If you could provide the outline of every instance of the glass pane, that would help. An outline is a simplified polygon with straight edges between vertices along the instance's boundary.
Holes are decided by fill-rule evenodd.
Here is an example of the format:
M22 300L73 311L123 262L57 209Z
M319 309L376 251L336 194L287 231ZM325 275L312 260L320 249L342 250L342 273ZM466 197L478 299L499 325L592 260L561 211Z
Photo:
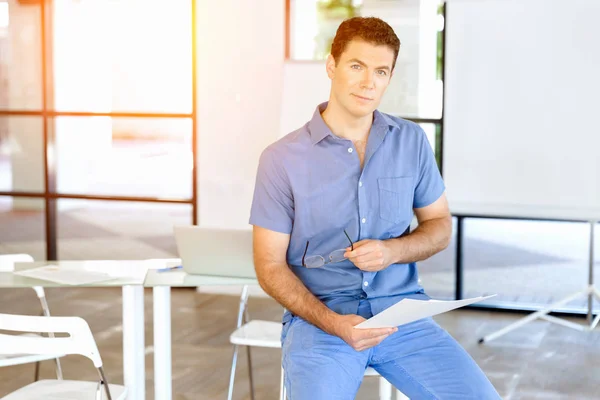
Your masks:
M437 129L436 124L430 123L419 123L420 127L423 129L432 148L435 154L436 150L436 139Z
M66 0L54 3L53 13L55 106L60 111L130 112L190 113L192 108L191 59L191 1L170 2L167 7L164 1L121 0L117 1L90 1Z
M0 254L18 254L23 253L31 255L36 260L46 260L45 231L45 203L43 199L6 196L0 196L0 227L4 227L0 231Z
M584 223L483 219L465 219L464 224L464 288L466 297L497 293L488 303L503 306L547 306L563 298L586 288L588 283L589 250L590 234L589 224ZM582 296L564 306L564 310L575 311L582 311L587 308L587 297ZM600 276L600 262L595 262L595 276ZM596 239L596 255L600 247L600 240Z
M131 259L167 258L178 257L173 233L173 225L191 225L192 205L144 203L133 202L99 201L58 199L58 256L62 260Z
M441 124L435 123L418 123L424 131L435 155L438 166L441 171Z
M40 27L41 13L39 4L11 0L11 1L0 1L0 109L23 110L40 110L43 106L42 101L41 32Z
M455 291L456 279L455 266L456 244L456 218L453 218L453 234L451 243L446 249L424 261L417 263L421 284L427 294L433 298L440 299L455 299Z
M57 117L56 122L57 187L58 193L156 197L188 199L192 196L192 156L191 136L192 124L191 119L157 119L93 117Z
M340 23L347 18L360 15L380 17L391 25L402 43L393 78L381 103L379 110L395 115L426 118L440 118L442 107L441 54L442 48L441 33L444 25L441 0L390 1L386 0L345 0L290 0L290 59L295 60L325 60L330 51L333 38Z
M44 192L44 156L43 133L43 119L39 117L19 116L0 116L0 191Z

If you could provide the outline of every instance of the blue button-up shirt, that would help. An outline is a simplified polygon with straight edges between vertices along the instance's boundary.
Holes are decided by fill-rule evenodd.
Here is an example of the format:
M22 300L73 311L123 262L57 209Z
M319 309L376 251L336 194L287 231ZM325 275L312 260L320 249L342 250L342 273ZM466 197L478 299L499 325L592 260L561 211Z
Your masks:
M317 268L306 268L301 264L307 241L309 245L306 257L321 255L327 262L332 251L347 248L350 244L344 233L344 229L354 242L366 239L384 240L397 237L407 232L413 217L413 208L425 207L438 199L445 189L432 149L423 131L417 124L376 111L367 143L363 169L352 141L334 135L320 116L328 104L324 103L318 106L312 118L307 124L270 145L263 152L260 158L249 224L291 235L286 259L289 267L308 289L331 309L341 314L356 314L361 298L369 301L373 315L379 313L404 297L427 298L419 283L416 263L394 264L379 272L364 272L347 260ZM290 316L286 313L284 321Z

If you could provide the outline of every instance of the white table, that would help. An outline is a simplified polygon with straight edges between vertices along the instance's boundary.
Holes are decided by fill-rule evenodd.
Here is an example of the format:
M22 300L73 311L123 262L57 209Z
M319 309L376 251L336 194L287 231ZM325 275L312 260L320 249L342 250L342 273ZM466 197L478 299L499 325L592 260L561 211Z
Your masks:
M154 370L155 400L172 400L172 394L171 334L171 287L195 287L213 285L256 285L258 280L251 278L237 278L200 275L190 275L180 270L176 270L165 272L160 272L156 270L149 270L143 286L153 288L153 309L154 323L153 327L154 337ZM176 261L169 261L167 265L177 265Z
M128 390L128 399L135 400L145 400L145 361L144 334L144 290L143 283L148 268L152 268L153 264L146 261L138 261L109 260L105 261L52 261L15 264L15 272L47 265L55 265L62 269L104 271L115 277L115 279L84 285L70 285L16 275L12 272L0 272L0 288L30 288L35 286L48 287L122 287L123 356L123 363L124 383Z

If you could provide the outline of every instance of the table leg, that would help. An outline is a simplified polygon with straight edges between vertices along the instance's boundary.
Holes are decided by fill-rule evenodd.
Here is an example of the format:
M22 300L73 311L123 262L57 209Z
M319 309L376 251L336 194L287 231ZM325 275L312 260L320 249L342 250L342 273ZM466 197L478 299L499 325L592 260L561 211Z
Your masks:
M171 288L168 286L158 286L153 288L154 348L154 370L155 400L171 400L172 396L172 376L171 353Z
M123 306L123 365L124 383L128 390L128 394L127 398L131 400L145 400L145 365L144 326L144 288L141 286L125 286L122 288Z

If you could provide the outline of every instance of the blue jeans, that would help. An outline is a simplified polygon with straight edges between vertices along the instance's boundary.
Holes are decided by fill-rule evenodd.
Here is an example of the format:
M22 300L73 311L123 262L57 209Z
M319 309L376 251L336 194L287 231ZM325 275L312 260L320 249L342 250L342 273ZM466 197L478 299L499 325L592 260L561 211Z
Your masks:
M357 352L341 339L328 334L311 324L294 315L290 321L285 323L282 334L283 365L285 372L285 384L289 400L343 400L354 399L361 383L365 369L370 366L376 370L395 387L411 399L470 400L485 400L500 399L499 395L483 372L461 346L444 330L430 318L399 326L398 331L373 348ZM362 303L358 313L367 319L369 312Z

